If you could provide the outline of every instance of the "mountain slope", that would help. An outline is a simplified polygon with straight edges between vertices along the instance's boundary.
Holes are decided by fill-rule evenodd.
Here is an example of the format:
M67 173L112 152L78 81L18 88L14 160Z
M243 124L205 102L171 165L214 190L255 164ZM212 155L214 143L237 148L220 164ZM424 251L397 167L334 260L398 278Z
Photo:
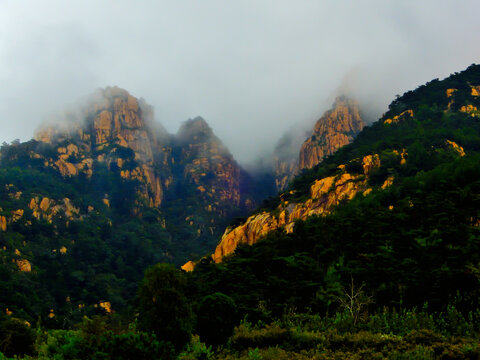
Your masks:
M351 144L344 147L315 167L296 178L288 189L237 227L227 229L213 257L201 259L192 274L194 281L205 285L198 294L221 291L235 299L244 314L260 319L268 313L279 317L286 308L323 313L340 310L337 301L345 291L357 291L374 300L369 309L375 311L387 306L399 309L423 306L433 311L450 309L455 306L473 319L478 317L480 250L480 169L478 165L480 160L480 66L472 65L466 70L441 81L435 80L392 101L387 113L373 125L365 128Z
M388 112L376 123L362 131L352 144L343 148L315 168L296 178L288 189L271 202L270 209L259 209L260 213L250 216L244 224L234 229L228 227L214 253L215 262L233 251L239 244L246 243L251 244L270 231L280 227L285 228L287 232L291 231L295 221L299 219L304 220L310 216L326 213L344 200L350 200L359 193L366 195L373 190L386 188L403 176L414 174L421 170L430 170L433 166L448 160L452 157L476 149L469 137L474 137L479 105L477 67L473 66L461 74L454 75L442 81L435 80L430 83L404 95L393 102Z
M160 261L182 263L186 258L203 254L211 248L232 216L241 215L253 206L255 194L249 190L250 179L202 118L185 121L177 135L171 135L153 120L153 110L142 100L137 99L124 90L114 87L97 91L76 110L61 116L55 123L47 124L37 132L33 141L2 146L0 173L0 266L1 308L31 321L39 316L52 322L71 313L73 317L107 311L105 307L116 310L126 309L145 268Z

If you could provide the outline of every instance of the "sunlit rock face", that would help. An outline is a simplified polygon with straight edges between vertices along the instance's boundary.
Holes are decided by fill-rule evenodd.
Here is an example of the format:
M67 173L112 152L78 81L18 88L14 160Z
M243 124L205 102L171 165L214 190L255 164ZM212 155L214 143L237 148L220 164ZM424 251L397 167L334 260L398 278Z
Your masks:
M177 134L171 135L158 123L153 120L153 109L141 99L136 99L125 90L115 87L98 90L76 111L61 115L56 123L48 124L38 130L35 136L36 141L54 146L53 156L34 155L43 160L45 166L54 168L65 177L84 175L91 177L97 167L102 165L118 174L122 179L137 181L137 193L144 199L146 204L152 207L163 207L166 196L170 191L170 199L189 195L187 189L194 188L200 205L207 212L225 217L235 207L253 208L254 203L249 195L242 193L242 181L244 173L226 147L215 135L205 120L200 117L188 120L182 124Z
M166 131L157 124L154 128L151 107L132 96L126 91L117 87L110 87L99 90L88 99L78 112L68 114L56 124L46 126L37 131L35 136L36 140L57 146L57 158L46 159L46 164L56 168L64 176L75 176L81 173L91 176L94 170L94 162L104 163L110 167L114 164L120 171L120 175L126 179L137 180L144 185L139 187L138 192L153 206L160 206L163 196L164 186L156 168L153 151L160 147L156 138L166 138ZM136 166L132 168L132 159Z
M362 129L365 125L360 114L359 106L357 102L344 96L338 96L331 109L324 114L316 123L312 131L304 132L290 132L284 135L277 144L274 153L273 166L277 191L283 191L301 170L311 168L318 164L327 156L332 154L341 147L349 144Z
M300 150L299 163L299 170L311 168L318 164L325 157L334 153L337 149L350 143L363 128L365 124L360 115L358 102L350 99L344 96L341 96L336 99L332 109L326 112L316 123L312 134L303 144Z
M66 140L74 140L78 143L80 151L86 151L101 150L107 146L115 144L133 150L138 159L147 162L152 160L152 144L155 140L156 135L152 128L152 110L143 100L139 100L132 96L125 90L115 87L108 87L105 89L101 89L88 98L86 102L79 111L65 114L57 123L47 125L37 131L35 139L39 141L50 143L60 143Z
M363 172L359 174L352 174L346 171L346 165L339 166L337 175L318 179L310 186L310 195L307 200L299 202L282 201L275 210L252 215L242 224L233 228L227 228L212 257L215 262L221 262L223 257L232 253L241 244L251 245L257 242L261 237L278 228L284 228L287 233L292 233L296 220L304 220L311 216L327 214L341 202L350 200L358 194L367 195L372 189L368 187L369 176L372 171L380 166L380 160L378 154L364 156L361 160ZM389 186L394 182L393 178L381 188ZM403 158L399 152L397 161L401 162Z

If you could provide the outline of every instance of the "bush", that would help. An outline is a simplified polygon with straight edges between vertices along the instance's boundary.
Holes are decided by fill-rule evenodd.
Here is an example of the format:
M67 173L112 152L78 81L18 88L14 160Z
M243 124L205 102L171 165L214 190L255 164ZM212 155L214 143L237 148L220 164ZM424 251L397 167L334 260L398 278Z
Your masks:
M12 357L15 355L31 355L35 353L35 349L34 347L36 336L34 330L22 320L14 318L7 318L0 322L0 350L6 357Z
M197 326L197 332L202 341L210 345L219 345L225 343L232 334L237 321L236 310L236 306L234 300L228 296L218 292L211 295L205 296L200 303L197 314L198 319Z
M153 331L159 340L171 342L177 351L182 349L190 340L193 328L193 322L194 320L190 305L185 295L186 287L186 280L183 273L175 268L173 264L158 264L146 270L145 275L139 289L139 329L149 332Z
M231 345L235 348L249 348L273 346L287 342L290 340L290 333L288 330L281 328L277 325L273 324L261 329L251 329L246 326L241 324L236 330L231 339Z
M51 330L45 333L41 336L42 342L39 346L39 359L83 359L87 360L94 359L114 359L123 360L136 359L140 360L159 359L174 359L175 355L174 348L170 343L159 341L153 333L139 332L131 329L120 333L116 333L106 328L105 319L98 317L91 319L85 318L79 326L80 330L76 331L68 330Z
M182 360L208 360L213 359L214 351L213 353L212 348L201 342L198 336L194 336L183 353L178 357Z
M130 332L118 334L108 331L102 335L97 351L97 354L108 354L108 359L128 360L132 359L139 360L162 359L167 360L176 358L173 346L167 342L157 341L156 336L150 333L136 332Z

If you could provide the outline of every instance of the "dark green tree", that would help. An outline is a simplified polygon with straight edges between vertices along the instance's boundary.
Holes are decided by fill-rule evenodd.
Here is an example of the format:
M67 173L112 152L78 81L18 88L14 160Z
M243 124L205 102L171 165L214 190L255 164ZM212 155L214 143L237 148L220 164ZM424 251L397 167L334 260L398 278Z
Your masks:
M34 347L35 339L35 332L22 320L14 318L7 318L0 322L0 353L2 353L8 357L12 357L16 355L33 355L35 351Z
M177 269L171 264L158 264L146 270L144 278L140 285L138 294L139 298L139 326L141 330L154 332L159 340L172 342L176 350L181 350L184 346L190 340L193 328L194 319L191 307L185 295L186 287L186 281L185 274L181 271Z
M237 321L237 317L236 304L232 298L222 293L217 292L215 293L204 297L201 301L198 308L197 315L198 320L197 325L197 331L202 341L210 345L217 345L224 344L232 334Z

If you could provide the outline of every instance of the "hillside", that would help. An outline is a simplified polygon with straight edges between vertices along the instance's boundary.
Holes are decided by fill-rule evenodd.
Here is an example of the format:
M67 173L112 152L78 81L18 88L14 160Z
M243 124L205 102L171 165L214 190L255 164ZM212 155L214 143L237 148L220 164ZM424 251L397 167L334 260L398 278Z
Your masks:
M135 293L138 282L147 267L161 261L181 264L189 257L202 255L211 249L231 217L241 215L253 207L260 194L269 190L261 186L239 166L226 147L215 135L204 119L199 117L185 121L176 135L168 134L162 126L154 121L152 108L141 99L137 99L122 89L114 87L99 90L88 98L80 107L41 127L32 141L2 145L0 156L0 230L1 283L0 308L31 321L39 316L52 324L59 318L69 317L78 318L85 314L125 309Z
M247 311L254 311L259 301L265 302L277 314L287 304L303 310L310 309L323 312L332 306L331 299L338 295L340 284L348 284L351 277L359 286L363 283L375 300L375 306L420 306L427 301L433 308L441 309L456 297L467 308L474 308L478 294L479 236L478 220L480 135L479 111L480 101L480 66L474 65L441 81L435 80L396 99L381 119L363 130L352 143L295 179L291 186L237 227L227 229L212 258L216 265L205 257L195 269L193 277L212 279L211 270L215 273L214 281L207 281L209 291L221 291L230 295Z
M219 261L224 256L233 252L240 243L253 244L262 236L274 229L283 228L288 232L292 231L295 221L304 220L313 215L327 214L340 203L352 199L358 194L365 196L372 192L383 190L422 171L429 171L442 164L477 151L475 140L479 101L477 66L472 66L463 73L454 75L442 81L436 80L405 94L392 102L387 113L377 122L363 130L351 145L346 146L311 170L305 171L293 181L290 187L260 208L241 225L234 228L227 228L214 254L215 261Z
M289 184L302 170L311 168L318 164L326 157L333 154L338 149L352 142L365 125L365 119L362 118L361 111L358 103L344 95L337 97L330 110L326 111L316 122L312 130L307 133L291 131L283 136L276 145L274 152L274 164L273 164L276 186L278 191L284 191Z

